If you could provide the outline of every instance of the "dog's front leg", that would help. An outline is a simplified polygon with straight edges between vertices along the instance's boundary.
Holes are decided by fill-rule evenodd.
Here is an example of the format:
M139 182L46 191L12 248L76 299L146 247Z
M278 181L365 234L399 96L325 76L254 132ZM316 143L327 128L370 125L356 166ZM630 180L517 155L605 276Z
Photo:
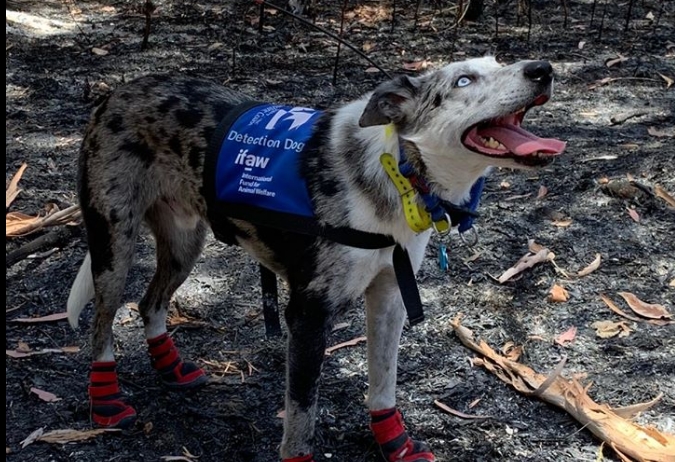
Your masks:
M371 418L371 428L385 459L390 462L425 462L434 461L434 456L425 444L411 439L406 432L401 414L396 407L395 390L396 386L398 349L406 314L393 268L389 268L378 274L366 291L368 368L369 386L367 402Z
M285 313L289 334L288 342L284 429L284 433L281 448L281 456L284 462L309 462L313 460L312 451L312 441L315 430L318 382L325 353L326 341L329 330L332 311L325 296L314 294L309 294L303 290L292 290L289 303Z

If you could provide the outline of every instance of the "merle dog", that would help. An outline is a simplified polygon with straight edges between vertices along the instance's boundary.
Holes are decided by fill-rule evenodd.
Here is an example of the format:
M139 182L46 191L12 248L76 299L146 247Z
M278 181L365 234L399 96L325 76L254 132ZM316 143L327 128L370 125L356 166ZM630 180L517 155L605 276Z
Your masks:
M79 197L88 235L88 253L78 273L68 301L69 319L74 326L87 302L94 298L93 359L89 391L94 422L106 426L128 426L137 415L120 391L113 354L113 320L121 301L141 224L146 223L156 240L157 270L139 307L153 364L166 385L177 389L194 387L205 382L205 373L193 363L182 360L165 326L170 298L190 273L202 249L209 226L225 242L239 245L288 284L291 296L284 313L288 331L284 432L280 451L283 461L312 461L318 383L327 339L335 314L361 296L365 296L367 327L368 385L367 403L374 435L387 461L434 461L430 448L407 435L395 399L398 344L407 313L392 259L395 247L362 248L341 243L328 237L281 229L236 215L211 213L213 186L208 179L215 164L208 161L210 146L223 118L251 99L242 94L206 81L162 75L142 77L117 89L94 109L83 141L79 166ZM522 61L505 67L488 57L454 63L419 77L400 77L387 81L356 101L317 114L301 109L279 109L274 118L294 127L314 117L308 140L293 147L297 155L292 167L305 186L317 225L386 236L407 253L414 272L419 269L431 232L449 218L443 213L430 219L422 195L460 206L469 199L471 188L491 167L530 168L546 165L565 148L562 141L537 137L520 126L526 111L550 99L554 71L546 61ZM272 178L254 172L267 164L263 157L251 154L259 144L276 144L272 137L248 137L228 134L251 147L232 153L232 160L247 167L249 192L266 191L259 184ZM407 194L411 181L390 170L406 155L407 177L413 176L413 196ZM406 207L413 208L422 222L415 224ZM383 166L384 152L393 160L389 171Z

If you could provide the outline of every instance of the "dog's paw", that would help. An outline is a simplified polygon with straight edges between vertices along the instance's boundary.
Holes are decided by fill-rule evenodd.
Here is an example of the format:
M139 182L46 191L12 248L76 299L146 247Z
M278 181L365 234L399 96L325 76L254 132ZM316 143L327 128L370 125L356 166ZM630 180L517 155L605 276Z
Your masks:
M194 363L182 360L176 347L171 337L166 333L148 340L149 350L153 367L158 372L165 387L175 390L182 390L195 388L205 384L209 380L205 372Z
M112 362L93 362L90 375L89 398L90 396L90 412L92 421L98 426L120 428L128 428L133 425L136 419L136 412L131 406L126 403L120 390L116 370L116 363Z
M91 417L93 422L98 426L105 427L127 429L133 426L136 420L137 414L133 407L127 404L122 399L111 399L107 400L101 399L91 399Z
M434 462L435 459L430 449L425 443L411 439L407 433L403 424L403 419L400 413L397 409L393 408L380 411L371 412L371 429L384 457L387 462Z

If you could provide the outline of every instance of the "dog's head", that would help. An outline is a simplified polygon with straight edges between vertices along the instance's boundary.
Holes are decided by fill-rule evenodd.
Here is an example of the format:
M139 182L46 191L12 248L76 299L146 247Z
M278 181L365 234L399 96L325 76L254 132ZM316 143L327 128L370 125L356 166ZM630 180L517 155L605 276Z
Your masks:
M553 83L553 69L547 61L523 61L507 66L500 65L494 58L486 57L455 63L417 78L403 76L381 84L371 96L358 124L363 127L393 123L401 137L416 144L419 149L422 162L431 178L453 170L477 170L493 166L520 168L546 165L565 148L565 143L556 139L540 138L520 126L529 108L547 103L551 95ZM436 178L442 185L444 178Z

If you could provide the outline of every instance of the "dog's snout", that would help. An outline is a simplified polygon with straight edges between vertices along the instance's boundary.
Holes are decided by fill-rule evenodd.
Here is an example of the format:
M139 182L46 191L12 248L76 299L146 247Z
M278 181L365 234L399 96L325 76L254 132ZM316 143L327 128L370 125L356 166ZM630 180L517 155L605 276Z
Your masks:
M548 83L552 81L553 77L553 69L551 65L548 61L536 61L529 63L525 66L523 71L526 78L535 82L544 83Z

